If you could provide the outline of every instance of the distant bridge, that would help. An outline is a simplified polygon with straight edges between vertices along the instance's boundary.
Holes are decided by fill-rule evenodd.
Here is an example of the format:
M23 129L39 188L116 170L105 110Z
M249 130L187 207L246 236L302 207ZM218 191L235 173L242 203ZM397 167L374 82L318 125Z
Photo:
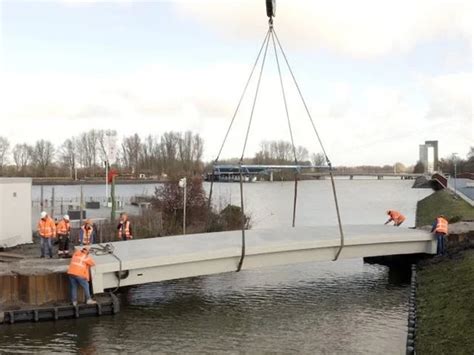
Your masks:
M243 181L255 181L257 176L262 175L270 175L270 180L274 180L272 178L273 172L284 171L298 171L302 177L308 177L318 179L329 176L328 166L300 165L252 165L246 164L240 166L236 164L228 164L226 165L216 165L213 169L213 173L209 173L205 178L209 181L213 180L217 181L225 182L240 181L240 170L242 170ZM342 177L347 177L351 179L355 177L375 177L380 180L386 177L397 177L401 179L414 179L425 174L405 173L377 172L366 172L368 173L359 172L355 173L351 172L339 171L336 168L333 172L333 176ZM319 170L317 171L307 171L309 170Z
M241 255L241 230L223 232L143 239L111 243L114 250L113 254L99 255L94 256L96 263L91 272L94 292L99 293L111 288L149 283L175 279L236 271ZM242 269L246 270L262 267L308 262L333 260L340 246L339 233L336 226L281 228L271 230L255 229L246 231L246 251ZM436 242L428 231L374 225L345 225L345 244L338 259L362 257L424 253L436 254Z
M376 173L354 173L342 172L335 170L333 172L333 176L344 177L349 177L351 180L355 177L375 177L380 180L386 177L397 177L403 180L406 179L416 179L417 177L424 176L424 174L410 173L382 173L384 172ZM305 176L319 178L329 176L329 172L307 172L300 175Z

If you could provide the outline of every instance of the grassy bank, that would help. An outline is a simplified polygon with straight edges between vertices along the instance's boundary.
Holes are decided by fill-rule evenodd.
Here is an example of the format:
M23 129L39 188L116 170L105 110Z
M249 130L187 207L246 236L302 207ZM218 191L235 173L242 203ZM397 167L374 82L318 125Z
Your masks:
M416 339L416 349L418 354L473 354L474 344L474 250L470 249L449 258L438 259L440 262L429 262L420 268L418 274L417 305L418 325Z
M419 201L417 205L416 222L416 226L418 227L426 225L431 225L436 217L440 214L447 216L451 223L457 220L474 220L474 208L465 201L461 199L455 199L450 191L444 190L440 190Z

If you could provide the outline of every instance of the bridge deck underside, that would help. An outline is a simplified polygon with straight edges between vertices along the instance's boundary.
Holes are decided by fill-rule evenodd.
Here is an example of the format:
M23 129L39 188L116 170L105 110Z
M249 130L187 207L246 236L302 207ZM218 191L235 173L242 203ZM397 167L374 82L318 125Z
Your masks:
M115 255L122 261L122 271L128 270L127 277L119 281L121 286L132 285L188 277L235 271L241 255L241 230L224 232L144 239L113 243ZM333 260L340 244L338 228L334 226L318 226L316 227L304 227L269 229L255 229L246 231L246 254L242 269L315 261ZM344 258L423 253L435 254L436 244L431 234L425 231L374 225L345 225L345 245L339 257ZM96 266L92 271L94 291L100 292L108 288L115 288L118 284L117 272L120 268L119 263L112 255L95 256Z

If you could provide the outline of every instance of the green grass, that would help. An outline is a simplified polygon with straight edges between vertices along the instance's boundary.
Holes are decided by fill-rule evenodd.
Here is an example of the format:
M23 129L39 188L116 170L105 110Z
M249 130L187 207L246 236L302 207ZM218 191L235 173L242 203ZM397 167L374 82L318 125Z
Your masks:
M438 263L425 265L418 273L417 302L417 322L416 349L418 354L474 354L474 250L468 250L459 255L457 259L443 259Z
M419 201L417 205L416 220L416 226L418 227L426 225L431 225L436 217L441 214L445 215L450 220L456 217L461 217L457 220L474 220L474 207L470 206L467 202L461 199L455 199L451 193L445 190L440 190Z

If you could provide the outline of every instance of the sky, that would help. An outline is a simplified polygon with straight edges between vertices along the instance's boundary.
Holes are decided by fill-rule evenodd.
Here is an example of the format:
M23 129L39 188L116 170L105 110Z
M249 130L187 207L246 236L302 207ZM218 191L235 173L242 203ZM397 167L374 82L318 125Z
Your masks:
M67 138L91 129L115 129L120 137L137 133L142 136L189 130L202 135L205 144L204 160L215 159L268 27L264 0L184 0L180 1L88 0L0 0L0 135L8 138L12 144L48 139L58 146ZM426 140L438 140L441 158L456 152L463 158L474 144L473 103L473 2L469 0L331 0L277 0L274 28L281 42L329 157L334 165L376 165L401 163L412 166L418 159L418 146ZM245 155L251 158L263 141L290 139L274 52L270 42ZM283 60L279 54L295 144L305 146L311 152L321 152L320 146ZM256 74L250 84L220 158L241 157L257 80Z

